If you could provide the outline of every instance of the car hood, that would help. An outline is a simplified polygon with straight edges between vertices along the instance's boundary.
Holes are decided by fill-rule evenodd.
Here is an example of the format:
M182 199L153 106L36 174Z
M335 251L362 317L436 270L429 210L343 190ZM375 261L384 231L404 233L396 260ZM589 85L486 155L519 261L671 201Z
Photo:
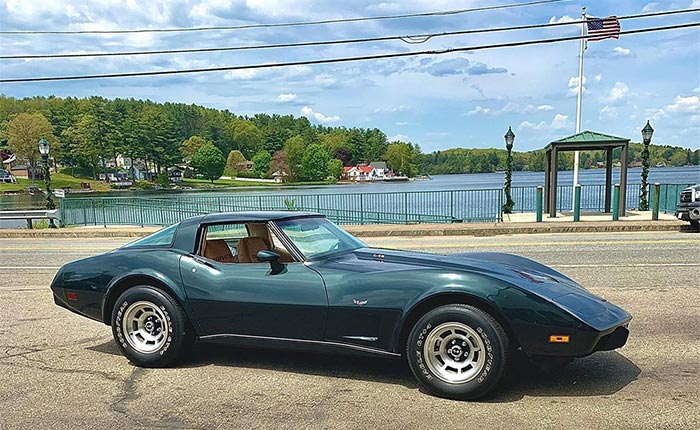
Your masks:
M421 267L430 267L448 270L477 272L489 276L506 279L510 281L536 283L548 283L552 282L569 284L581 288L577 283L559 272L533 260L511 254L491 252L484 252L464 253L445 255L417 252L376 248L363 248L354 252L357 259L381 261L388 263Z
M387 270L408 270L429 268L454 272L469 272L505 282L529 294L533 294L564 309L585 323L599 330L604 330L624 320L628 320L632 317L622 309L593 294L571 279L555 270L535 261L516 255L490 252L443 255L415 252L371 248L364 248L354 251L356 258L363 260L383 261Z

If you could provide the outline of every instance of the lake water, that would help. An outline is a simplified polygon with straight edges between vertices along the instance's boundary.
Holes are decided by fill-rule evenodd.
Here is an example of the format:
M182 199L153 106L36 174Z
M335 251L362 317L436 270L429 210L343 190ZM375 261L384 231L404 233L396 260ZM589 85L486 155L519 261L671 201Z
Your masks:
M483 189L503 188L504 173L481 173L475 174L436 175L431 180L418 180L411 182L403 182L342 184L321 186L279 187L239 187L215 191L230 193L259 194L292 193L296 194L375 193ZM648 183L674 184L700 183L700 166L688 166L669 168L650 168ZM44 199L42 195L0 195L0 210L39 208L43 207ZM138 191L74 194L67 198L111 196L127 197L132 196L146 197L186 193L188 195L214 192L197 190L174 190L170 191ZM544 172L513 172L512 187L532 187L544 184ZM584 185L603 185L605 181L605 170L601 169L579 170L579 184ZM558 175L558 185L562 186L572 184L574 171L560 171ZM641 180L641 168L628 169L628 184L639 184ZM613 169L613 183L619 181L620 169Z

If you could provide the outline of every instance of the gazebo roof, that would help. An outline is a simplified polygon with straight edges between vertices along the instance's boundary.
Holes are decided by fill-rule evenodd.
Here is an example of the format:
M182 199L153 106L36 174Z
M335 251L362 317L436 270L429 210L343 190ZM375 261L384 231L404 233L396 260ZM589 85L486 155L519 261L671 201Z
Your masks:
M572 135L552 142L550 143L598 143L629 142L630 139L623 138L596 132L586 130L577 134Z
M627 144L631 140L624 138L586 130L582 132L566 137L550 142L544 149L548 149L555 145L560 150L593 150L598 149L623 146Z

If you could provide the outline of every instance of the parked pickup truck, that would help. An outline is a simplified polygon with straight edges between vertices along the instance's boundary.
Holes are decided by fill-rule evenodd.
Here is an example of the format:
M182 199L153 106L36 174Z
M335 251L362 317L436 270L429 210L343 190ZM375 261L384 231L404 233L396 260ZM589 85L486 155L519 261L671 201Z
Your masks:
M679 204L677 205L675 214L678 219L682 220L689 221L694 229L700 232L700 183L691 187L686 188L681 192Z

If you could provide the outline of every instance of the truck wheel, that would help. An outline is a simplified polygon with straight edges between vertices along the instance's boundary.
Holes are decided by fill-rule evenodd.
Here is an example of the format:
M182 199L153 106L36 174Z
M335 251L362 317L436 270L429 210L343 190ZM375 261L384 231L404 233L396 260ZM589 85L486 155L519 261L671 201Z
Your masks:
M500 324L489 314L472 306L456 304L439 307L429 312L416 323L409 335L406 352L408 363L413 373L423 387L437 396L462 400L469 400L484 396L495 387L502 376L508 360L509 340Z
M184 351L190 348L194 339L194 333L190 330L186 315L177 301L164 292L149 286L138 286L126 290L118 299L112 313L112 329L115 341L122 352L128 359L138 366L147 367L166 367L172 364L182 356Z

